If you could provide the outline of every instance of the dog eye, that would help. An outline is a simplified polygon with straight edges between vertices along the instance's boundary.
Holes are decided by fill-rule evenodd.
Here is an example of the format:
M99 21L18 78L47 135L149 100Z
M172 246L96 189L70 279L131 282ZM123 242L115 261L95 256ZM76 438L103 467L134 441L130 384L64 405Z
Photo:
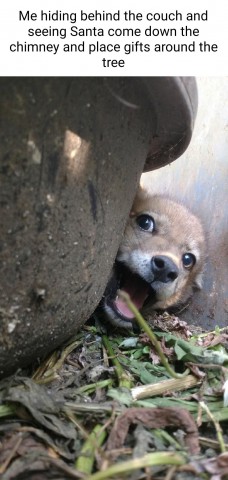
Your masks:
M153 232L154 228L155 228L155 224L153 219L151 216L144 214L141 215L136 218L137 225L138 224L141 229L149 232Z
M183 253L182 260L183 264L186 269L188 269L192 268L196 261L196 260L195 256L191 253L185 253L184 255Z

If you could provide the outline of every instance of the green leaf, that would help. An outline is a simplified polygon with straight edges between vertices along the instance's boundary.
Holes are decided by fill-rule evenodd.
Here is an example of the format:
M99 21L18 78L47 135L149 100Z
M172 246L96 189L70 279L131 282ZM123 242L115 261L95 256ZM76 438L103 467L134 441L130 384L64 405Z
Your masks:
M128 390L124 388L118 388L114 389L109 389L107 393L107 395L121 403L127 406L131 406L133 402L132 396L130 390Z
M138 342L138 338L136 337L129 337L125 339L120 343L119 347L130 348L135 348L137 346Z

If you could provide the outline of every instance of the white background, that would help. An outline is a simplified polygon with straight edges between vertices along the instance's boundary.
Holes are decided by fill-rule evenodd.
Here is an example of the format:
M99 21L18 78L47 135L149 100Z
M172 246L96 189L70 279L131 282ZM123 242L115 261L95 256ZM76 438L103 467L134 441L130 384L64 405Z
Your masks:
M189 2L182 0L158 0L137 2L126 0L115 0L115 2L99 0L68 1L52 0L2 0L0 6L0 24L1 40L0 44L1 76L116 76L190 75L220 76L228 75L228 0L207 1L203 0L193 0ZM171 12L178 10L184 14L188 12L203 12L208 9L208 21L192 22L150 22L153 28L178 28L186 25L191 28L197 28L201 31L199 37L192 38L178 37L142 37L137 38L111 37L87 37L86 42L115 43L123 44L138 40L144 43L191 43L194 39L197 44L201 41L218 45L218 51L210 53L191 52L183 53L134 53L128 56L121 53L95 53L91 56L87 53L64 53L61 46L65 43L79 43L83 41L83 37L67 37L64 41L57 37L28 37L27 32L29 28L69 28L73 25L69 22L26 22L19 22L19 10L39 13L41 9L45 11L80 12L80 8L87 12L101 11L112 12L129 10L142 13L151 12ZM60 43L59 54L30 52L16 53L10 52L9 45L18 41L30 43ZM148 25L146 21L136 22L123 22L119 23L95 22L82 23L78 21L74 25L82 28L107 28L108 26L118 28L139 28L143 31ZM125 68L104 68L101 61L104 57L112 59L125 59Z

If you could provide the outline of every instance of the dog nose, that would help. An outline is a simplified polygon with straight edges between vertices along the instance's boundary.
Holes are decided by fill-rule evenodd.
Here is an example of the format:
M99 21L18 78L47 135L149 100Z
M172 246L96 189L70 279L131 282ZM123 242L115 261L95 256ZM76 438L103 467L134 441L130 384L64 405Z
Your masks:
M158 280L164 283L167 283L172 282L178 277L179 271L178 267L176 265L173 261L172 259L167 256L163 255L157 255L152 258L151 262L152 272L154 275L154 280Z

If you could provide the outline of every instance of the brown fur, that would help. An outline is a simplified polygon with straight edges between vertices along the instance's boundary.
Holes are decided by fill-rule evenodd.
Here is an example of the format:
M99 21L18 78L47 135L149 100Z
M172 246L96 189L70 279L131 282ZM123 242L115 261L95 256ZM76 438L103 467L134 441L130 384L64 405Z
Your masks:
M186 301L191 294L194 286L201 288L202 282L202 275L205 258L205 240L202 226L198 218L190 212L187 208L173 200L164 196L152 195L140 188L136 196L125 231L123 240L120 246L117 256L117 261L119 265L123 265L131 271L141 277L152 286L156 293L150 301L148 300L141 310L150 309L166 309L170 307ZM159 255L169 259L178 271L178 276L173 280L166 283L160 282L153 282L151 275L151 259L155 258ZM137 223L137 219L141 214L146 214L152 217L155 223L155 227L154 231L150 232L141 229ZM108 317L112 323L118 324L124 326L125 322L123 318L118 318L118 312L112 313L109 307L105 309ZM183 254L188 253L193 254L196 260L194 265L190 268L186 268L183 264Z

